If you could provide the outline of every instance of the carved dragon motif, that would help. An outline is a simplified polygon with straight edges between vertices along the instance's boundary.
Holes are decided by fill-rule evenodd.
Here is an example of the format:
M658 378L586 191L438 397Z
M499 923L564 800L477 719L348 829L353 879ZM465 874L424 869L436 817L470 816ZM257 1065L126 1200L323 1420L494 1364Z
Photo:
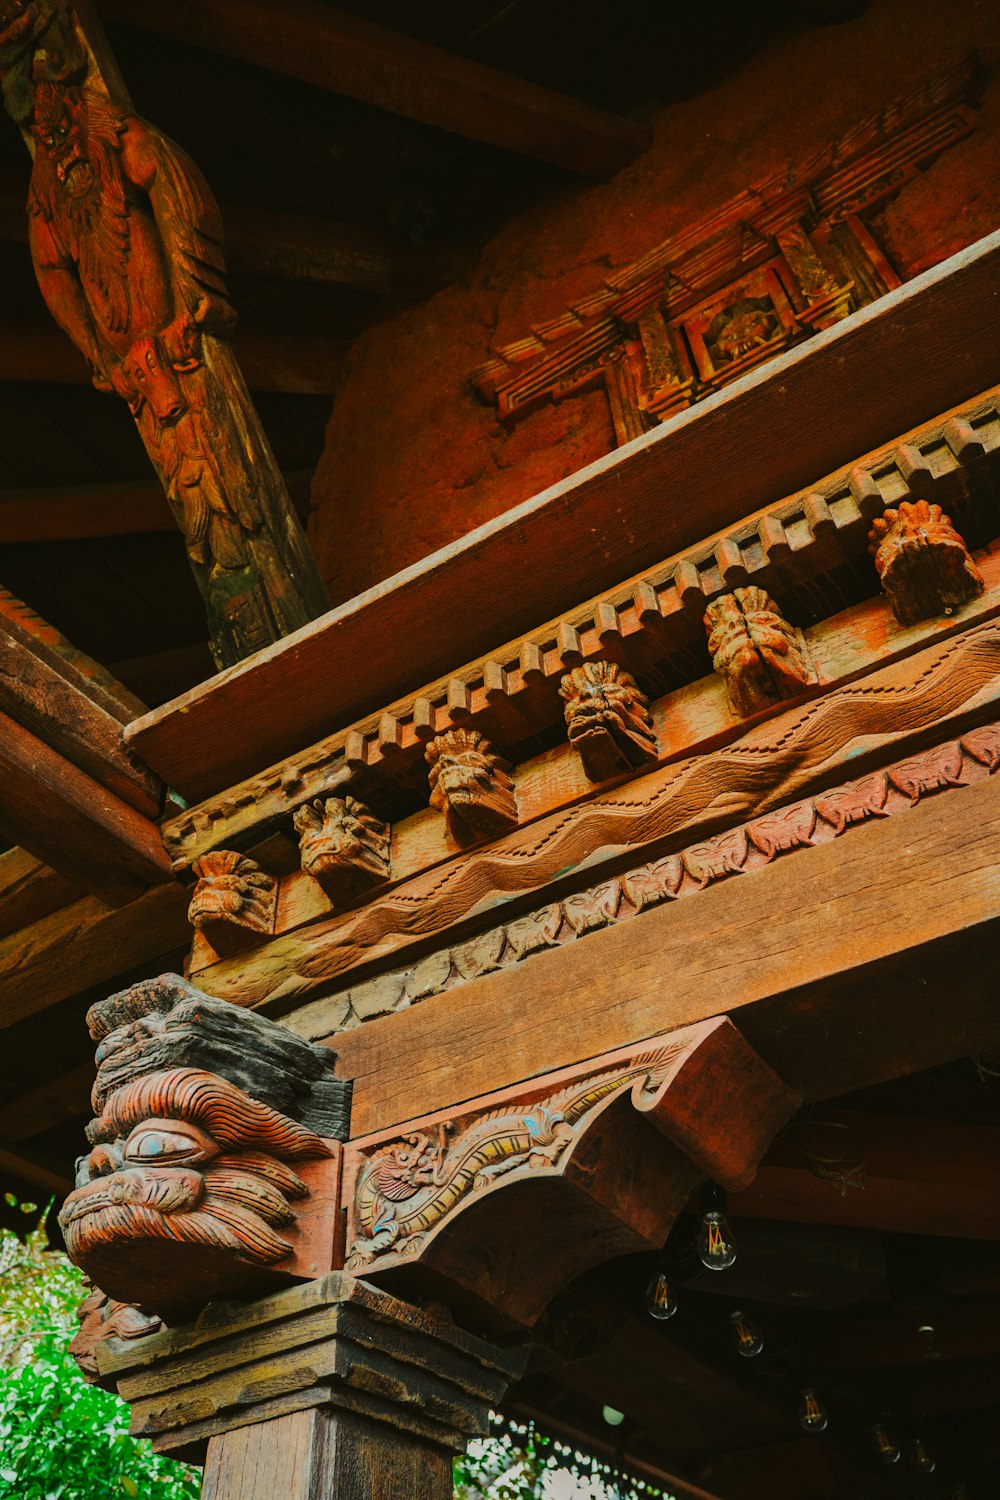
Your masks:
M297 808L293 816L294 826L299 836L302 869L319 882L333 901L349 899L360 891L388 879L390 874L389 833L387 826L354 797L320 799Z

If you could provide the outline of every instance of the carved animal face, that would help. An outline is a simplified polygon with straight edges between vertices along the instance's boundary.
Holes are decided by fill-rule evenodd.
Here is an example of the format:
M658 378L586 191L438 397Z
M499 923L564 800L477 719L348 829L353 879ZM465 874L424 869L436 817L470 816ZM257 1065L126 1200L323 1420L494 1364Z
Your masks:
M644 698L631 675L606 662L595 662L573 670L559 688L566 701L565 716L571 741L598 728L627 733L648 722Z
M89 148L86 108L77 92L42 81L36 86L34 118L32 132L40 150L48 160L62 190L69 199L80 199L89 195L98 185L98 178Z
M223 917L237 918L242 925L263 932L269 932L273 925L276 884L274 878L263 871L248 857L232 851L213 851L194 863L193 868L198 880L189 909L189 920L195 928L201 929Z
M292 1249L276 1230L295 1221L291 1203L307 1190L287 1162L330 1154L326 1145L312 1130L249 1097L225 1079L200 1069L182 1068L141 1078L116 1091L87 1131L94 1147L81 1168L79 1185L64 1203L60 1218L70 1256L88 1271L93 1253L118 1242L157 1239L235 1251L244 1261L265 1266L281 1261Z
M147 405L158 423L164 426L174 425L188 409L173 365L164 357L159 340L144 337L136 340L120 367L119 391L128 401L135 416Z

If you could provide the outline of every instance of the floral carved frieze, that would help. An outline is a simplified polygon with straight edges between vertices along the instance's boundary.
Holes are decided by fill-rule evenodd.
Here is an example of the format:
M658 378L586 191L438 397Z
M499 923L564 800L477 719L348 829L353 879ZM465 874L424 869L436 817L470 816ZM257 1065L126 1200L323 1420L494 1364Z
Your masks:
M449 949L438 951L408 967L358 985L341 995L339 1027L351 1026L375 1016L404 1007L578 939L667 902L695 895L723 880L746 875L796 851L825 843L872 819L897 815L937 792L974 784L993 774L1000 765L1000 723L994 723L852 781L766 813L739 826L642 865L622 875L538 908ZM321 1035L330 1030L331 1001L317 1003L319 1030L311 1033L308 1007L295 1021L305 1034Z

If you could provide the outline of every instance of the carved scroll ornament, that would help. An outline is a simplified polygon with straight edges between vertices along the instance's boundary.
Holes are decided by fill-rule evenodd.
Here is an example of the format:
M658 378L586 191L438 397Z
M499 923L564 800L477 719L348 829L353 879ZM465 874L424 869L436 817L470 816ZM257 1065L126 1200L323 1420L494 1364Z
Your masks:
M919 500L887 509L872 525L869 548L884 590L890 598L893 612L901 624L910 625L960 606L983 591L984 582L962 538L940 506Z
M193 870L198 879L188 911L189 921L196 930L202 932L219 953L239 951L274 929L277 901L278 883L275 877L262 869L250 857L234 851L213 851L194 863Z
M299 835L301 866L305 873L316 879L333 901L345 901L363 890L390 878L389 828L354 797L320 799L297 808L293 816L294 827Z
M126 96L113 97L90 48L87 32L71 5L43 0L8 0L0 15L0 66L7 109L20 124L34 155L29 194L29 242L39 285L52 315L88 361L96 386L126 399L186 541L190 563L207 608L212 648L219 666L229 665L308 622L329 605L233 356L224 343L236 320L227 296L219 211L201 174L178 147L134 113Z
M783 617L778 607L765 591L757 587L746 587L712 600L704 615L714 670L725 680L733 709L742 716L747 716L801 693L812 679L802 637Z
M297 1221L295 1204L309 1193L296 1168L299 1163L330 1156L329 1137L346 1133L346 1086L329 1077L329 1057L272 1023L199 993L178 976L170 975L129 989L92 1008L88 1018L98 1047L99 1070L93 1098L97 1115L86 1131L92 1150L80 1163L78 1183L59 1214L69 1256L109 1298L163 1315L202 1302L222 1287L235 1292L254 1283L254 1271L289 1263L294 1246L282 1234Z
M425 756L429 769L430 805L444 813L450 834L459 844L467 844L486 837L495 837L517 824L517 811L514 788L509 766L480 732L456 729L436 737L425 747Z
M631 675L613 662L597 661L586 663L568 673L562 680L559 691L565 702L565 717L570 741L579 753L588 777L596 782L656 759L657 747L648 700Z

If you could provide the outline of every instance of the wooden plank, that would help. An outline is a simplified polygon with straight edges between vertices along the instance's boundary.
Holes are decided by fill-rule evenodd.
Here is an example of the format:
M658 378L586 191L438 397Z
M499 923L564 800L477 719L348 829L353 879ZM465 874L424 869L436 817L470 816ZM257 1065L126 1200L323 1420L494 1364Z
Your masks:
M834 1107L798 1121L768 1151L750 1188L728 1198L733 1215L798 1223L848 1226L890 1232L1000 1241L1000 1127L877 1115ZM843 1188L835 1177L838 1170L859 1169Z
M7 544L174 532L177 528L161 486L155 480L124 483L0 490L0 542ZM300 517L307 515L311 475L303 470L284 474L285 482Z
M57 1077L0 1107L0 1141L15 1143L29 1139L68 1119L88 1116L92 1113L90 1096L96 1073L95 1062L90 1058L86 1063Z
M0 941L0 1028L6 1027L132 968L172 954L186 945L190 930L187 923L188 896L176 885L156 887L128 906L112 909L90 896Z
M0 855L0 938L16 931L81 898L84 893L79 886L20 848L13 848Z
M353 1131L362 1135L713 1015L730 1013L764 1061L806 1098L825 1097L995 1045L1000 1036L1000 1013L995 1003L995 947L1000 931L1000 782L994 780L923 803L907 814L859 827L845 837L709 889L696 899L657 908L633 923L612 927L379 1020L333 1037L340 1075L355 1079ZM932 871L932 899L914 899Z
M56 1172L22 1152L14 1152L0 1145L0 1170L4 1175L5 1180L16 1179L24 1182L47 1193L54 1194L59 1202L69 1193L73 1186L72 1180L69 1176Z
M156 826L133 807L95 781L7 715L0 712L0 828L5 836L75 883L114 905L130 902L149 886L172 881L171 864L162 846Z
M608 178L647 147L648 127L418 41L315 0L214 0L210 7L197 0L174 0L170 6L151 6L130 0L99 0L102 15L274 71L461 136L513 151L590 177Z
M158 778L143 765L124 742L121 722L105 709L103 689L90 682L52 648L31 634L15 619L0 610L0 710L125 803L150 818L160 814L163 788Z
M997 232L721 392L298 631L282 642L134 723L129 736L146 760L193 801L234 782L467 661L755 510L808 484L988 387L996 378L995 351L1000 335L1000 239Z
M335 389L346 345L320 337L272 335L236 332L231 343L250 390L305 395L331 395ZM91 384L91 374L82 356L55 324L7 321L0 325L0 381L22 383Z

